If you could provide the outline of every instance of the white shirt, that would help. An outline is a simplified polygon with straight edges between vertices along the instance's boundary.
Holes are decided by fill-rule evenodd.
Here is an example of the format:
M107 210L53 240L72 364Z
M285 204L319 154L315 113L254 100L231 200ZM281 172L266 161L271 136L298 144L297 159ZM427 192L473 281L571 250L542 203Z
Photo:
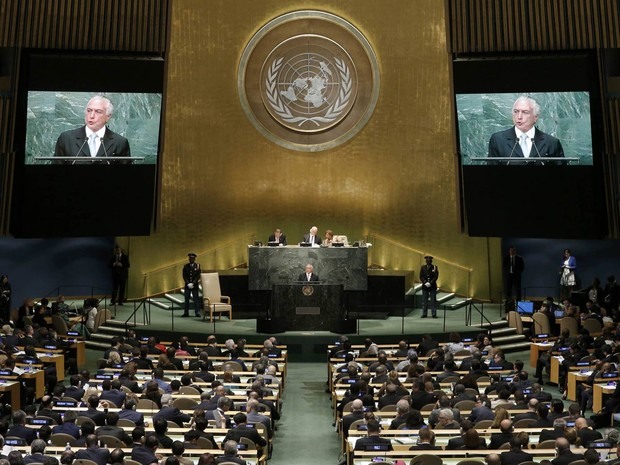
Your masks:
M523 153L524 157L529 158L531 153L532 145L532 141L535 134L535 128L534 125L531 129L526 132L524 132L515 127L515 130L517 138L520 143L521 137L524 133L527 137L526 141L527 149L525 153Z
M105 135L106 128L105 126L95 132L90 129L86 126L86 136L90 143L90 139L93 135L93 134L97 136L95 143L96 145L96 149L95 154L91 153L91 157L95 157L101 145L101 141L104 135Z

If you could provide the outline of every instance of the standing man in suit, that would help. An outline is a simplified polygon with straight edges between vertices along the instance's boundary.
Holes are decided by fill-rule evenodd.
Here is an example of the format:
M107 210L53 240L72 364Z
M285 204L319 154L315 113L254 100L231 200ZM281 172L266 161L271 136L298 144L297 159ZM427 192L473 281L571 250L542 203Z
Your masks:
M113 106L109 99L102 96L94 96L88 103L85 110L85 126L61 133L56 143L55 156L64 157L89 157L93 158L120 157L131 157L129 142L126 138L110 130L106 125L113 112ZM130 163L129 159L127 162L111 161L106 163Z
M316 246L321 245L322 241L320 237L318 235L317 237L318 228L314 225L310 230L308 234L304 235L303 242L309 243L313 246L318 245Z
M505 292L506 300L511 301L514 289L516 301L521 301L521 276L524 269L524 262L522 257L518 255L515 246L511 245L508 251L508 255L504 257L503 266L505 282Z
M439 275L438 267L432 264L433 257L429 255L425 256L426 264L422 266L420 273L420 279L422 283L423 307L423 311L422 318L427 318L428 308L430 298L432 318L437 318L436 311L437 280Z
M276 228L273 234L269 236L268 241L269 242L278 242L280 245L285 246L287 245L287 241L286 237L282 232L280 228Z
M515 127L494 133L490 138L488 156L493 157L513 158L514 160L503 162L494 162L501 164L521 164L526 159L538 158L535 165L556 164L562 164L566 162L545 160L549 158L564 158L563 147L558 139L535 128L535 124L541 112L540 107L534 99L526 96L520 96L514 103L512 109L512 119Z
M298 278L298 281L305 282L317 282L319 281L319 277L313 271L313 265L309 264L307 264L305 270L305 272L300 274Z
M128 275L128 269L130 266L128 255L123 252L120 245L116 244L113 255L110 258L108 266L111 270L112 276L112 288L111 305L118 305L122 306L125 298L125 288Z
M200 317L200 305L198 285L200 280L201 272L200 264L196 262L197 255L194 253L188 253L189 261L188 263L184 265L182 272L183 278L185 285L185 305L183 317L189 317L189 306L190 294L194 301L195 317Z

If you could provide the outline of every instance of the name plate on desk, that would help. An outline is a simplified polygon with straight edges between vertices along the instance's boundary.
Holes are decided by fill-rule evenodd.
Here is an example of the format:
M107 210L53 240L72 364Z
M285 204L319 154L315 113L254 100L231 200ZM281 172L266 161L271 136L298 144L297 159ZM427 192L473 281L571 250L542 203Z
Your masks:
M296 314L299 315L320 315L321 311L320 307L296 307Z

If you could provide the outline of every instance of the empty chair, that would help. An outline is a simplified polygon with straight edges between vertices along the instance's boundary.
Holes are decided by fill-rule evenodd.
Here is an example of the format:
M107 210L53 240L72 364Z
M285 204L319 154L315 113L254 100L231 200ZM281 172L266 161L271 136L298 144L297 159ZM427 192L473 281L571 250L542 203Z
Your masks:
M192 409L198 405L197 401L194 399L187 397L176 397L173 402L173 406L179 409L180 410L189 409L187 410Z
M528 418L524 419L522 419L517 421L514 425L514 428L527 428L534 427L531 425L534 425L537 421L536 419Z
M493 422L493 420L481 420L474 424L474 429L478 430L482 430L490 428Z
M106 309L103 309L98 311L95 317L94 327L92 332L97 332L97 331L99 327L100 326L104 325L107 320L111 319L112 316L110 310Z
M461 400L454 405L454 407L460 410L471 410L476 406L476 402L472 400Z
M547 440L537 444L536 448L539 449L554 449L555 447L555 440Z
M179 393L189 395L199 395L200 393L197 389L191 386L181 386L179 390Z
M232 308L230 296L225 296L221 294L220 282L218 273L201 273L201 281L203 293L203 321L206 317L208 312L210 321L213 321L214 314L228 314L229 319L232 320Z
M597 320L593 318L588 318L582 321L582 326L589 331L590 336L595 336L600 335L602 331L602 327L601 323Z
M215 447L215 445L209 438L205 437L199 437L197 440L197 444L199 449L217 449L217 447Z
M72 444L76 439L72 435L65 433L55 433L50 436L50 440L53 446L64 447L67 443Z
M549 320L546 314L539 312L537 312L532 315L534 326L534 334L550 334L551 332L550 327Z
M133 428L137 426L136 425L134 421L127 419L119 419L117 423L117 426L120 427L129 427Z
M396 412L397 410L397 409L395 404L384 405L380 410L382 412Z
M138 400L137 409L147 409L159 411L160 409L156 402L153 401L149 399L144 398Z
M571 317L563 317L560 321L560 331L561 333L564 329L568 329L569 333L570 336L573 337L577 336L578 332L578 323L576 319Z
M96 428L96 425L94 421L89 417L83 416L78 416L76 420L76 425L80 426L85 423L89 422L93 424Z
M101 435L97 438L105 444L107 448L112 449L120 447L125 447L126 445L118 438L114 436L108 435Z
M515 311L510 311L507 313L507 317L508 325L516 329L517 334L523 334L526 332L523 327L523 323L520 315Z
M51 317L52 321L52 325L54 329L57 333L59 335L67 335L68 329L67 324L63 318L62 318L58 315L52 315Z

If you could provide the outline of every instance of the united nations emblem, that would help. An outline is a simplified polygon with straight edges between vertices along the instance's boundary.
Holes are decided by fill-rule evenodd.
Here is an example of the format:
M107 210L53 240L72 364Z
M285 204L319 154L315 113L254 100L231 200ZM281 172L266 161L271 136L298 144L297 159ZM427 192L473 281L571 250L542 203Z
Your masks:
M267 59L261 77L261 97L269 113L282 124L295 131L312 132L321 131L331 127L346 117L353 106L357 93L357 76L354 64L343 48L328 39L314 35L293 37L276 48Z
M379 84L378 66L372 47L360 31L347 21L329 13L303 10L286 14L271 21L254 35L243 52L238 73L238 86L242 107L256 128L273 142L288 148L305 151L317 151L332 148L348 140L361 130L372 114L378 98Z
M303 285L301 291L302 289L302 294L305 296L311 296L314 292L314 287L310 285Z

